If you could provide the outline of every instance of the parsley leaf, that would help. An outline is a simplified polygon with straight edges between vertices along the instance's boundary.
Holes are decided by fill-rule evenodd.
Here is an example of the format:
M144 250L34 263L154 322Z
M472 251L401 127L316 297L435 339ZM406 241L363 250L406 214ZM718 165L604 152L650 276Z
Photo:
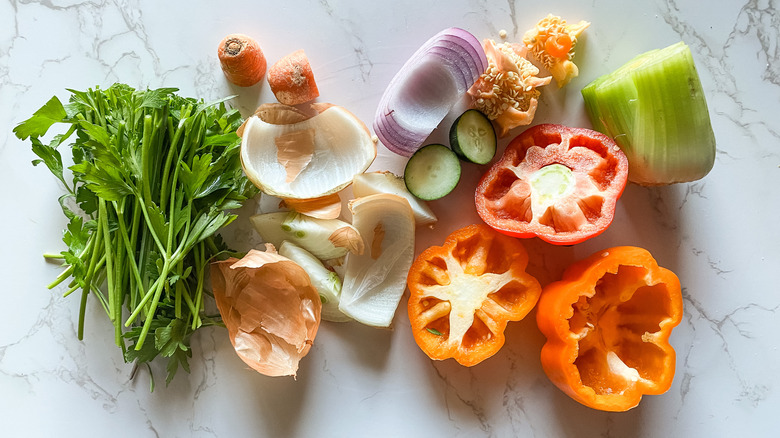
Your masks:
M19 139L24 140L30 137L40 137L44 135L52 125L63 120L67 115L63 106L59 99L54 95L50 100L39 109L33 113L32 117L18 124L13 130L14 133Z

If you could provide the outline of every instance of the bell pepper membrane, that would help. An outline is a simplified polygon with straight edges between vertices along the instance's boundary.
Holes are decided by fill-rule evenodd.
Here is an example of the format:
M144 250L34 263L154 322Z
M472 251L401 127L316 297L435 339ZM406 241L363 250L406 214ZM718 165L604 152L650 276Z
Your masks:
M502 156L483 176L476 189L475 200L478 214L487 225L510 236L525 238L536 236L552 244L565 245L575 244L596 236L606 230L613 220L616 204L626 185L629 165L625 155L611 138L596 131L553 124L541 124L525 130L508 144Z
M641 248L624 246L606 249L568 267L561 280L548 284L543 290L537 309L537 325L547 339L542 349L541 360L544 371L553 383L572 398L585 406L604 411L625 411L637 406L644 394L662 394L670 388L675 370L675 352L669 341L672 329L680 323L683 313L683 305L680 282L677 276L670 270L660 267L649 252Z
M458 230L449 235L442 246L433 246L422 252L412 265L407 278L407 285L410 291L408 310L413 335L418 345L431 359L438 360L453 358L463 366L473 366L494 355L505 343L504 331L508 321L520 321L532 310L538 300L541 290L539 282L525 271L529 259L521 241L497 232L484 224L476 224Z

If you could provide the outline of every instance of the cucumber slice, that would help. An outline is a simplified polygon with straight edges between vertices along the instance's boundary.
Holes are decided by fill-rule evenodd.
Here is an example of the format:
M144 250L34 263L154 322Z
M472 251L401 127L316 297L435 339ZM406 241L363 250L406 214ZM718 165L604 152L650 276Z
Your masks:
M456 119L450 130L450 142L452 149L458 156L462 160L478 164L486 164L491 161L496 152L497 142L496 132L491 122L485 114L475 109L469 109Z
M439 144L429 144L416 151L409 160L404 170L404 179L406 186L410 193L422 200L433 200L438 199L448 194L455 188L459 181L461 173L461 168L459 160L456 154L446 146Z

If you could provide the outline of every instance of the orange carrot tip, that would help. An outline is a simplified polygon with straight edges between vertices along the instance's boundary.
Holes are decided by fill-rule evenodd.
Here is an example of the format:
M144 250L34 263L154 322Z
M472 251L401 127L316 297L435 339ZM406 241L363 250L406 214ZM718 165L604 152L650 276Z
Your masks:
M272 91L279 102L288 105L296 105L311 101L318 97L319 93L309 61L305 54L304 50L297 50L281 59L269 68L268 73L268 82Z
M262 79L266 72L267 66L267 61L258 43L252 38L246 35L240 34L230 34L221 41L218 50L218 56L221 67L228 81L238 86L247 87L255 85Z

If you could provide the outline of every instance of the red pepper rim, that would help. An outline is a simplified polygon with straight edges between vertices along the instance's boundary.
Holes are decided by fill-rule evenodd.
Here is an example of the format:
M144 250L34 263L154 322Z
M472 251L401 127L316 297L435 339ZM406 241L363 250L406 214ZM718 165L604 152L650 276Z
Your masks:
M599 132L584 128L573 128L555 124L541 124L528 129L513 139L506 148L503 155L482 177L475 192L475 200L478 213L484 222L498 231L516 237L527 238L536 236L552 244L567 245L575 244L596 236L605 231L613 220L617 201L622 194L628 179L628 161L625 155L611 138ZM577 192L563 198L542 214L535 213L529 204L535 200L530 193L529 182L532 172L555 163L568 167L576 179ZM557 229L558 224L571 229ZM571 217L574 225L567 222ZM578 198L574 195L588 195ZM557 224L556 218L563 218Z

